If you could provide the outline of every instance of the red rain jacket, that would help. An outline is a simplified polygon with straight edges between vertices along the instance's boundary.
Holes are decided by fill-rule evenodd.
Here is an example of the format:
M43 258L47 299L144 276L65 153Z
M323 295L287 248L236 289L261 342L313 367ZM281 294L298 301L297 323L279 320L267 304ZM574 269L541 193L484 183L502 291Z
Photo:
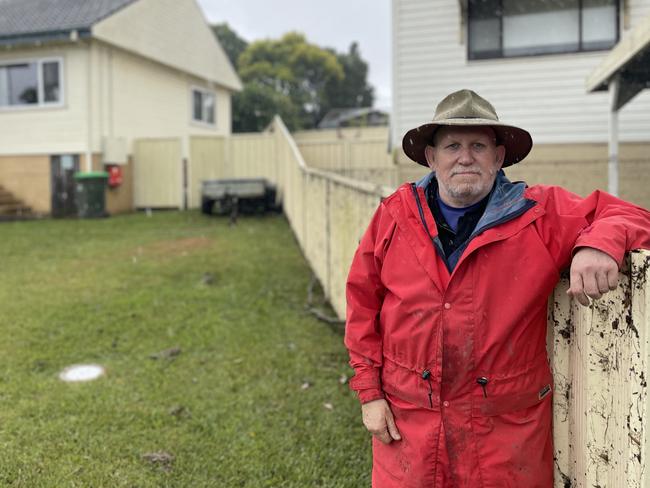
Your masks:
M522 488L553 487L552 406L552 377L546 353L547 300L577 247L591 247L604 251L621 264L626 250L650 246L650 213L598 190L584 199L559 187L514 185L500 172L486 209L468 245L460 251L460 257L451 274L442 259L436 226L423 192L433 173L416 185L405 184L380 204L355 254L347 282L347 320L345 342L356 374L350 383L363 403L380 398L387 398L403 440L385 445L373 438L373 488L412 487Z

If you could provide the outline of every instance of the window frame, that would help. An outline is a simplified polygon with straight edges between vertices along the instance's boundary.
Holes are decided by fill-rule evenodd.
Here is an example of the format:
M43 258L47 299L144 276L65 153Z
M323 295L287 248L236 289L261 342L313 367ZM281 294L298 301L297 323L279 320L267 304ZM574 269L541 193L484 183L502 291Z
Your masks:
M217 96L216 91L205 87L201 87L196 85L192 85L190 91L190 119L193 124L213 128L217 128ZM205 107L202 102L202 119L196 119L194 109L194 96L195 92L199 92L202 96L209 95L214 99L213 110L213 122L209 122L205 116Z
M569 54L594 52L611 50L620 40L621 36L621 0L615 0L616 16L616 37L614 43L609 47L584 48L583 43L583 10L584 0L578 0L578 50L573 49L560 51L521 53L510 55L504 55L503 48L503 14L498 17L499 21L499 43L500 47L498 52L490 51L486 54L482 55L471 52L471 34L470 21L471 5L472 1L468 0L465 14L466 28L466 38L467 48L466 53L468 61L477 61L495 59L504 59ZM503 12L503 0L498 0L500 12Z
M0 105L0 112L39 110L47 108L63 108L65 105L65 88L64 58L61 56L48 56L44 57L21 58L0 60L0 67L36 63L37 67L37 91L38 103L34 104L10 105ZM55 62L59 65L59 100L55 102L47 102L44 100L45 96L45 92L43 70L43 64Z

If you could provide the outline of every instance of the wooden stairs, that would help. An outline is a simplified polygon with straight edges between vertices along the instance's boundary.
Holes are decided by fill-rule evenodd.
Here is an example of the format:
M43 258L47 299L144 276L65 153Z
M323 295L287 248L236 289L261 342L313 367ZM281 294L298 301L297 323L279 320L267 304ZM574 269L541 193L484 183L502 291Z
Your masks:
M13 220L19 220L32 219L37 217L29 206L17 198L10 192L0 185L0 221Z

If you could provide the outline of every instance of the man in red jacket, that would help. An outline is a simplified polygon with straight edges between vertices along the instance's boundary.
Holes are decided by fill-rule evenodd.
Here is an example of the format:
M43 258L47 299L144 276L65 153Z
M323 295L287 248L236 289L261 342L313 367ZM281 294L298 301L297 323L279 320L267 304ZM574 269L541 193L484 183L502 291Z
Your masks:
M617 287L618 270L626 250L650 246L650 213L598 190L585 199L558 187L510 183L501 169L524 159L533 145L528 131L500 122L491 104L468 89L448 95L438 106L433 122L409 131L402 140L405 153L413 160L432 169L431 174L414 184L406 184L381 203L361 241L350 270L347 285L348 310L345 341L356 376L349 383L359 396L364 424L373 435L373 486L379 488L404 487L549 487L553 485L552 413L551 408L552 379L545 347L547 299L559 280L560 272L570 265L570 295L584 305Z

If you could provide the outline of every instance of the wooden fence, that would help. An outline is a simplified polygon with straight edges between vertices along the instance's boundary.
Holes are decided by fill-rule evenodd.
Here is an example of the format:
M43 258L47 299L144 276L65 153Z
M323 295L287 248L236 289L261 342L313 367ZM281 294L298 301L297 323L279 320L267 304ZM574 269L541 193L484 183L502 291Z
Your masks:
M564 280L557 286L549 306L549 334L547 342L555 381L554 404L555 487L650 488L650 472L646 468L650 451L649 409L647 383L650 364L650 252L637 250L631 254L621 274L619 288L586 308L570 302L566 294L568 281Z
M134 146L134 204L135 208L149 208L164 207L183 208L183 190L182 181L183 177L182 154L182 144L180 139L171 138L169 139L143 139L135 141Z
M325 130L301 131L292 135L307 166L352 176L350 172L368 169L376 170L380 169L393 170L387 184L393 184L392 180L395 173L392 152L389 146L389 132L388 127L369 127L365 128L349 128Z

